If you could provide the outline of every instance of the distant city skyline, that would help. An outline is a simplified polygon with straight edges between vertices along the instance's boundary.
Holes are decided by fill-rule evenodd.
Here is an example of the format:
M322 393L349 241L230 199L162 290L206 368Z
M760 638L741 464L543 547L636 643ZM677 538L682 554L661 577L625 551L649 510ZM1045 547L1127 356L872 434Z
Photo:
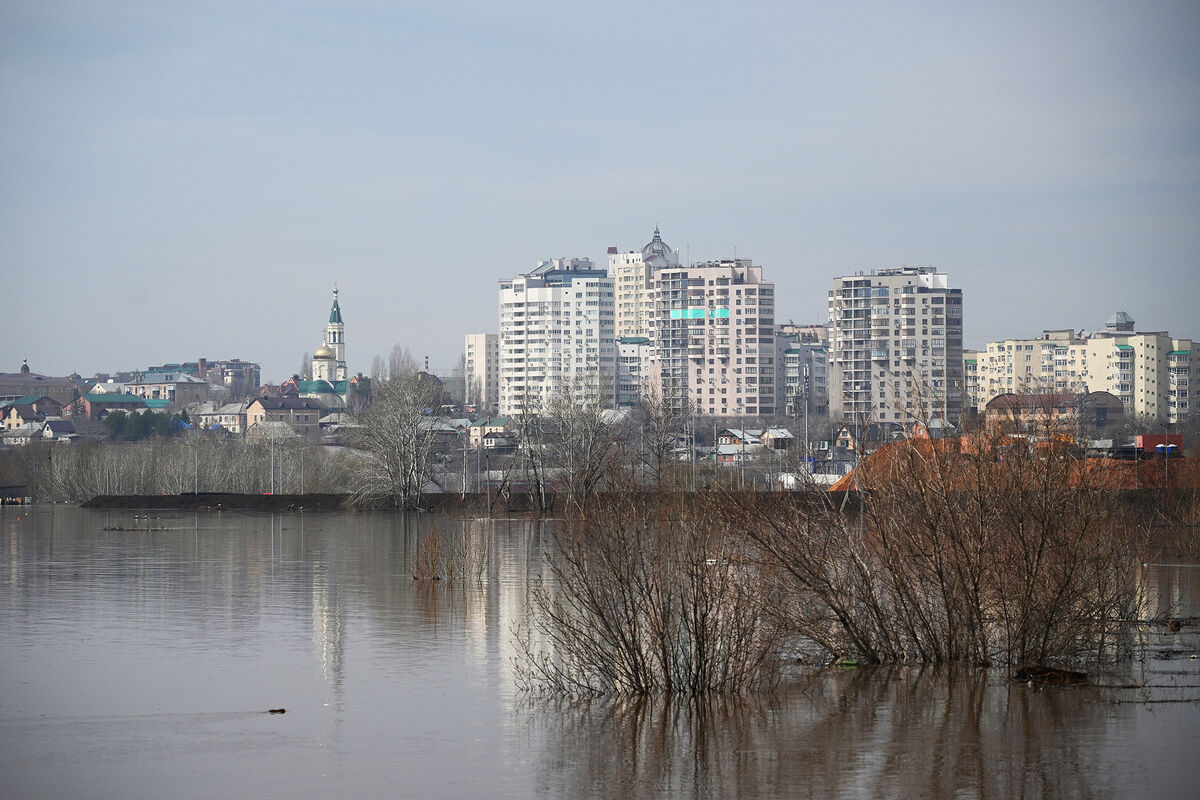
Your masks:
M441 371L456 365L465 334L496 330L498 281L534 269L539 259L585 257L603 265L607 248L639 249L657 225L684 262L749 257L776 286L776 321L823 322L831 279L861 271L929 264L963 290L966 347L1052 328L1098 329L1115 310L1127 311L1143 329L1200 337L1200 54L1193 42L1200 6L1103 2L1080 9L1016 3L982 8L921 4L857 6L751 3L698 11L693 5L614 3L587 9L548 3L250 5L232 3L14 2L0 7L0 104L0 265L6 302L0 326L0 372L16 372L24 357L39 374L91 374L202 357L256 360L265 382L285 379L322 338L334 281L341 289L348 370L365 372L397 342Z

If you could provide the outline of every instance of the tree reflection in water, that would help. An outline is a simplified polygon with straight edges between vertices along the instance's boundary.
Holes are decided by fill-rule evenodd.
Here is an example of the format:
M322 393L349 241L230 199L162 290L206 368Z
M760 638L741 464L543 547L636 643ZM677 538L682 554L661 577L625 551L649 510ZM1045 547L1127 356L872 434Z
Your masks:
M654 699L621 702L533 703L533 716L546 726L538 786L560 787L566 797L630 797L665 794L683 797L919 797L929 798L1088 797L1121 796L1141 779L1126 772L1115 786L1110 779L1114 756L1121 744L1112 734L1131 720L1133 705L1096 705L1111 699L1111 692L1097 688L1033 690L991 671L936 668L881 668L821 672L782 694L759 700L740 698L698 701Z

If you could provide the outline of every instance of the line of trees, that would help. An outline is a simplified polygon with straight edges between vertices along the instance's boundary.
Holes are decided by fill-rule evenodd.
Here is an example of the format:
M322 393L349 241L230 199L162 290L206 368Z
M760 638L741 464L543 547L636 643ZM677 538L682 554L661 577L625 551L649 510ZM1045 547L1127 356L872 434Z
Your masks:
M60 502L80 502L99 495L172 494L199 492L263 493L342 492L349 482L349 474L343 462L319 446L299 436L278 439L220 440L190 435L166 439L153 438L130 442L79 442L66 446L51 443L27 445L9 456L20 461L16 470L25 477L35 498Z

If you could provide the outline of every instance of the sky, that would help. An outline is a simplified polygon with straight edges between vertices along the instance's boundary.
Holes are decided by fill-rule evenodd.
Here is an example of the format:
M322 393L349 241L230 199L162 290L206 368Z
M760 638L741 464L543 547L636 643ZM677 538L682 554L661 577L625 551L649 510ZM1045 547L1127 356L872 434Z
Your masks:
M1096 329L1117 309L1131 313L1140 328L1200 339L1200 4L1194 2L988 3L624 2L192 2L0 1L0 370L91 374L187 360L240 358L261 363L264 380L284 380L320 344L335 280L340 288L350 371L369 373L372 358L399 343L439 372L455 367L467 333L497 331L497 283L552 257L589 257L604 266L607 248L640 249L656 226L686 260L749 256L777 286L777 321L822 322L833 277L904 265L933 265L963 291L966 346L1058 328Z

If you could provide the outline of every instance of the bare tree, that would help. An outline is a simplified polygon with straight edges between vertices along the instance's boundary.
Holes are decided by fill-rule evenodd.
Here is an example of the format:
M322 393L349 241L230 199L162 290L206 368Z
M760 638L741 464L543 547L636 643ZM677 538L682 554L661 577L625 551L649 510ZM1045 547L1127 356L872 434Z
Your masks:
M568 509L582 515L617 457L624 431L619 415L607 407L607 384L603 376L594 373L563 382L548 404L544 420L549 437L552 461L559 477L557 483Z
M668 402L659 387L655 386L650 393L639 398L638 412L642 423L640 452L645 451L641 457L650 468L653 485L659 488L679 488L678 484L681 474L677 460L673 457L673 451L680 436L687 428L691 415L690 399L684 398L681 405L677 402Z
M547 491L547 446L545 434L546 425L540 414L542 409L540 393L531 390L526 383L519 411L511 416L517 448L515 455L510 461L497 492L497 499L511 496L514 484L519 483L524 485L539 512L548 512L551 500Z
M396 343L391 349L388 356L388 377L394 379L417 371L421 367L408 348Z
M436 383L421 380L419 374L410 371L374 386L372 401L366 412L358 418L359 425L352 430L351 443L358 452L359 458L354 471L354 490L350 502L362 505L383 502L403 508L418 507L424 486L431 474L435 432L428 410L437 406L439 389Z
M760 590L754 565L742 557L739 536L722 518L714 518L705 504L693 504L678 494L653 495L624 490L621 501L598 506L589 518L571 522L553 532L557 546L547 560L551 579L533 587L530 626L516 631L523 657L518 663L519 676L528 688L566 695L641 695L698 696L759 691L773 687L779 675L782 639L765 612L766 594Z
M858 469L858 507L843 511L822 499L799 507L775 497L731 494L718 508L761 549L764 567L775 565L773 594L781 599L781 620L828 657L852 657L875 663L902 661L1061 664L1103 660L1122 651L1120 621L1134 617L1138 590L1130 574L1142 543L1138 527L1103 474L1088 469L1068 442L1052 439L1038 444L1000 435L990 438L903 441L886 444Z

